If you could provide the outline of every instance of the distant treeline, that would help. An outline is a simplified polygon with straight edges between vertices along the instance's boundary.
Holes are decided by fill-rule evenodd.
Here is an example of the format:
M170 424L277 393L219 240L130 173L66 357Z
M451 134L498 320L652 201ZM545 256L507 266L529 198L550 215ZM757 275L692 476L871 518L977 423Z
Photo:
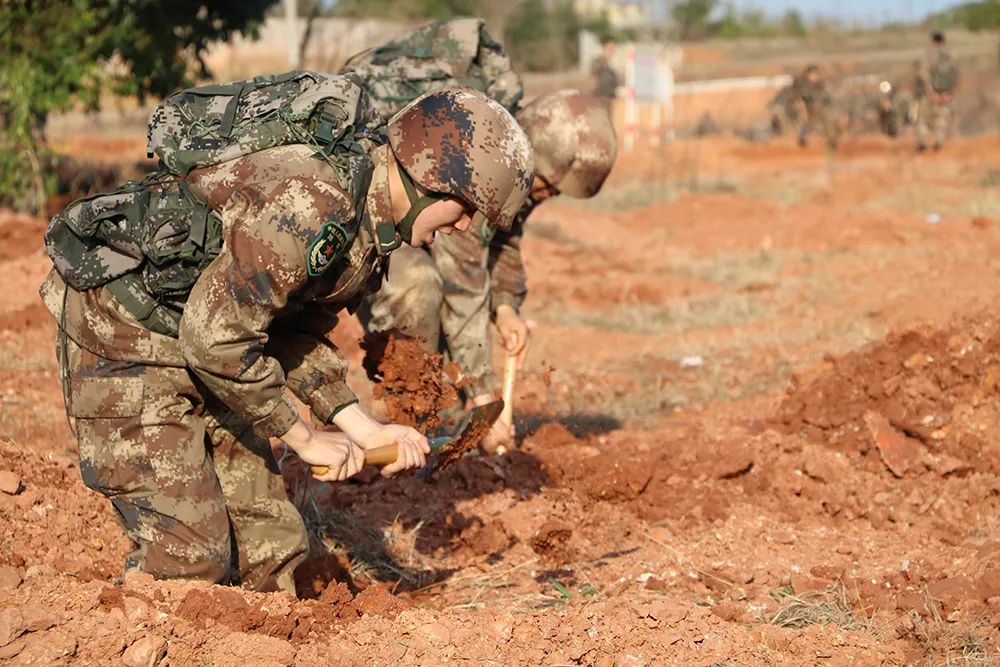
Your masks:
M990 30L1000 28L1000 0L981 0L977 2L971 2L963 4L941 13L935 17L935 25L942 28L953 27L961 27L971 31Z

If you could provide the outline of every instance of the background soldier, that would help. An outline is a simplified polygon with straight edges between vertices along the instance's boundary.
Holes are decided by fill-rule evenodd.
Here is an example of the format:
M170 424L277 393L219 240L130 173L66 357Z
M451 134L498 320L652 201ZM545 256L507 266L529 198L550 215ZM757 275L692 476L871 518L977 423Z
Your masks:
M798 123L800 119L799 106L800 102L796 93L796 83L799 77L796 77L791 84L786 85L775 94L768 106L768 111L771 129L775 135L781 134L788 123Z
M876 102L879 127L880 131L887 136L895 138L899 135L900 125L900 105L895 88L889 80L883 80L879 84Z
M800 130L799 141L800 146L806 146L809 133L817 130L825 137L829 150L836 150L838 143L840 130L837 116L833 107L833 100L817 65L813 64L806 67L802 74L796 78L792 85L794 96L803 104L806 114L805 121Z
M393 254L385 284L358 312L368 332L395 330L423 339L430 351L442 351L459 364L468 382L464 393L470 404L480 405L492 400L495 389L489 331L492 319L505 350L523 360L527 350L528 328L518 311L526 293L526 279L520 252L523 222L534 207L548 197L563 191L577 198L596 195L612 166L616 151L615 134L602 101L572 90L543 96L524 109L516 108L521 96L519 79L511 70L502 49L487 35L482 20L464 19L433 23L395 41L350 59L347 68L371 78L364 79L384 114L394 114L406 98L423 88L447 85L450 80L425 76L426 72L478 73L484 77L476 87L490 93L498 90L532 141L538 171L529 196L510 231L497 232L477 221L470 233L441 238L429 249L405 248ZM513 439L515 433L498 422L483 445L488 451ZM443 36L430 44L425 40L428 34ZM419 78L409 80L397 77L409 73ZM482 67L484 56L490 67Z
M82 200L52 220L46 241L55 265L42 287L43 301L60 322L59 360L64 375L67 410L76 428L84 483L110 498L136 548L126 560L126 569L141 569L161 578L191 578L294 592L292 572L308 548L302 519L287 498L268 438L280 437L304 462L331 468L320 480L343 480L362 468L366 448L397 441L401 455L383 474L423 465L427 439L410 427L380 424L362 411L345 381L346 361L326 337L342 307L353 308L368 290L377 289L386 255L403 244L427 245L436 233L467 229L473 213L484 215L500 228L509 228L532 181L532 156L526 137L506 110L476 90L451 88L421 98L388 123L388 144L369 131L364 114L351 107L319 107L311 121L316 133L308 140L252 152L240 150L253 131L255 110L269 109L267 95L295 82L297 73L272 78L275 86L264 86L260 76L250 92L233 83L247 106L235 106L240 133L224 149L240 156L190 171L183 180L169 172L106 196ZM158 156L170 166L205 144L173 142L171 123L180 121L168 111L153 120L151 146L159 138ZM334 101L355 99L362 110L368 99L354 78L329 79ZM340 427L342 434L315 430L300 418L286 388L310 407L315 420ZM324 125L345 115L358 118L352 133ZM176 252L156 256L169 270L165 277L149 254L176 241ZM159 277L173 286L168 298L153 289ZM315 137L335 137L318 152ZM176 321L162 310L178 305ZM135 264L128 262L137 246L143 247ZM228 109L207 98L208 109ZM71 285L97 285L84 291Z
M615 43L609 39L602 43L602 54L594 58L591 64L591 75L594 80L594 95L605 101L610 115L612 108L612 103L616 96L619 83L619 76L610 64L615 48Z
M910 98L907 113L907 120L910 125L915 125L918 121L926 99L928 87L924 72L924 62L918 59L913 61L912 66L910 93Z
M933 142L933 150L939 151L947 137L951 125L953 95L958 83L958 70L947 48L944 33L936 32L931 35L931 42L925 66L923 101L920 105L917 130L918 140L918 150L922 152L926 150L929 141Z

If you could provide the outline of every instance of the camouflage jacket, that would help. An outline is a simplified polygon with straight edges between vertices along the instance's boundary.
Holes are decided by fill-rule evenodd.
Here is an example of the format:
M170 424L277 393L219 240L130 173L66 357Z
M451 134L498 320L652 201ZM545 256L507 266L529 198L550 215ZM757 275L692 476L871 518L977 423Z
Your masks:
M427 24L402 37L354 56L342 68L341 73L353 72L361 77L375 107L384 118L388 119L423 93L454 85L466 85L486 93L513 113L516 109L523 94L522 85L501 45L490 36L482 19L452 19Z
M525 221L536 206L529 198L523 205L514 220L511 230L497 233L491 238L485 228L438 239L430 250L444 283L444 312L449 313L463 313L464 317L442 317L442 326L451 358L459 364L464 375L471 382L467 390L473 396L493 391L496 385L491 366L490 322L500 305L508 305L519 311L527 293L526 275L521 253L521 242ZM477 304L472 311L469 304Z
M958 69L949 51L942 48L934 49L928 54L925 80L930 89L937 93L952 93L958 85Z
M523 235L524 224L537 205L530 197L525 201L513 222L511 229L506 232L497 232L489 243L489 256L487 264L490 284L490 311L493 316L500 305L508 305L519 311L527 295L527 279L521 252L521 243Z
M813 114L822 110L827 110L833 106L833 99L824 81L820 81L813 83L809 81L804 77L800 76L795 78L792 84L792 88L796 97L802 100L808 114Z
M222 217L224 245L218 257L201 273L188 296L177 339L144 329L104 287L81 292L67 288L53 269L42 286L43 301L74 341L100 356L118 361L186 367L213 393L266 437L285 433L298 416L285 387L310 407L318 421L327 422L343 407L357 400L345 382L347 364L327 338L342 307L353 308L366 291L379 288L383 252L375 241L375 225L391 219L387 174L387 147L366 146L375 164L371 185L363 202L366 211L358 217L350 195L352 174L339 178L325 162L313 157L313 149L301 144L263 150L219 165L192 171L187 180L195 193Z

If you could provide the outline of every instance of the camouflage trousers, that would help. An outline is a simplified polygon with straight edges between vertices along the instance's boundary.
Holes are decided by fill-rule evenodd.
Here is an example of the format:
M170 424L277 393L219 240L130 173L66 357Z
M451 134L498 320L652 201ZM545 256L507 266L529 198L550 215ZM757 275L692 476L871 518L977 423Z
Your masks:
M799 137L799 143L804 146L808 139L809 134L813 132L817 132L825 138L830 149L836 149L839 141L840 129L836 113L831 109L823 109L813 111L808 113L807 118L800 130Z
M284 484L267 439L255 435L249 425L199 387L186 368L146 365L102 358L68 340L59 350L60 364L66 379L67 411L75 425L84 484L110 498L122 526L137 548L126 557L125 570L143 570L158 578L189 578L224 584L240 584L259 591L283 590L294 594L293 572L309 548L302 518L287 497Z
M387 275L379 291L369 297L358 313L365 330L371 333L397 329L406 334L424 339L428 351L443 352L448 359L457 362L470 383L465 390L471 396L493 391L490 335L489 278L487 269L488 249L474 231L464 233L438 234L430 249L416 248L405 245L392 252Z
M918 144L925 147L931 145L941 148L948 136L951 124L952 108L950 102L929 98L920 102L918 114L917 131Z

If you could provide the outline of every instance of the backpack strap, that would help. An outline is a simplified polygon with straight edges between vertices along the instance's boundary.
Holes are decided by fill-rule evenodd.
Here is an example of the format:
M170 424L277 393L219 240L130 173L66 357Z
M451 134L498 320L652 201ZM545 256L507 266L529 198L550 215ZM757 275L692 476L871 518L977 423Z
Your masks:
M182 313L157 300L149 294L141 277L138 273L133 272L124 275L106 284L108 290L131 315L136 318L141 325L154 332L173 337L177 336Z

